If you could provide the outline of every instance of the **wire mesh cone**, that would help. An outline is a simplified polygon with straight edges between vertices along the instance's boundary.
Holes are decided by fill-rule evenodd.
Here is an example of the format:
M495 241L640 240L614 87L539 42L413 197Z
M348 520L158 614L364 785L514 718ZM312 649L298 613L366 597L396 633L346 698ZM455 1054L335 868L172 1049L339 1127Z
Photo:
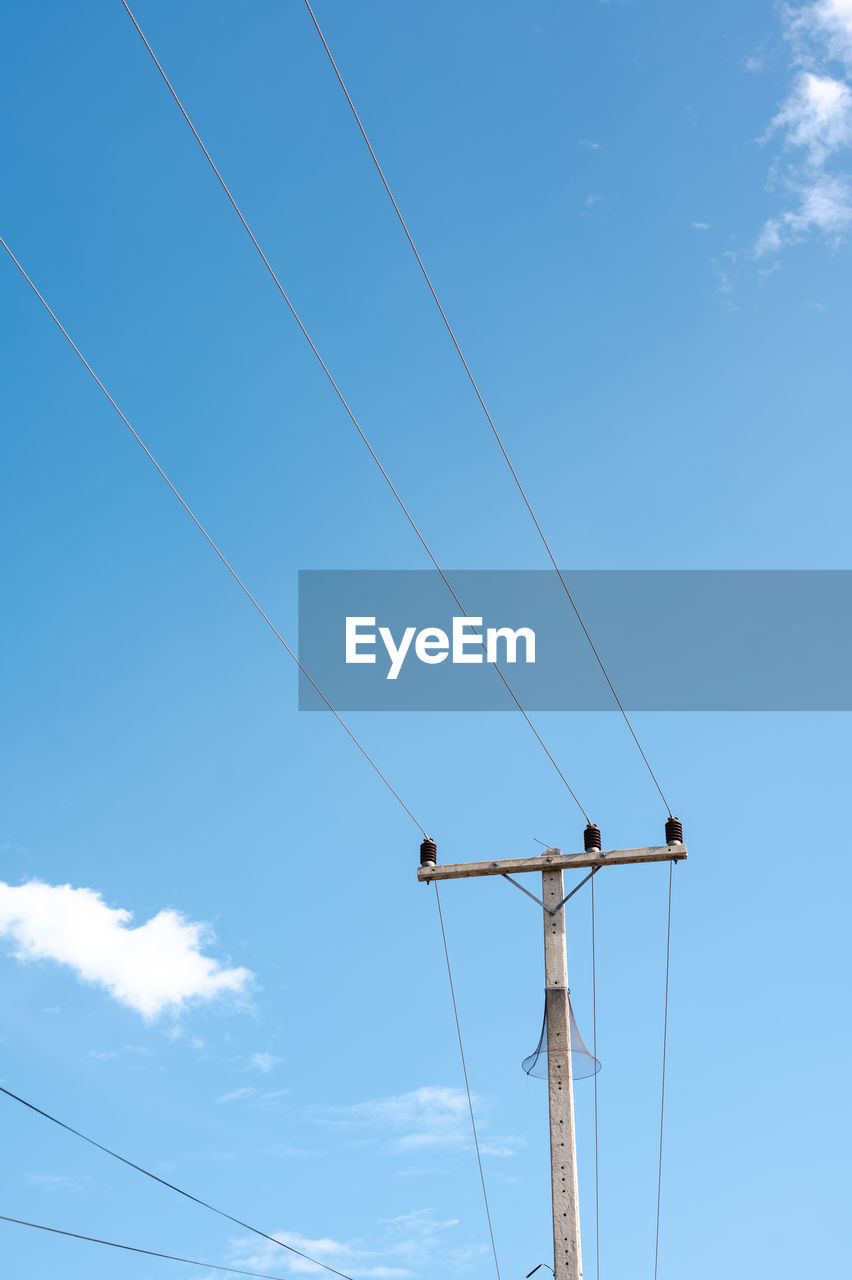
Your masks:
M580 1035L569 996L570 1039L571 1047L571 1063L573 1079L581 1079L591 1077L600 1070L601 1064L589 1051ZM523 1060L522 1067L527 1074L536 1078L547 1079L548 1074L547 1025L546 1003L540 1036L535 1051Z

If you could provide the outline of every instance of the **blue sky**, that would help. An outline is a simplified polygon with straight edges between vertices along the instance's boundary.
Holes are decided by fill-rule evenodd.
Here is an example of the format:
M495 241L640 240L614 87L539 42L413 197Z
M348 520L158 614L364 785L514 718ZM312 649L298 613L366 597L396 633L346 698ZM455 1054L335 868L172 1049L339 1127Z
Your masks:
M2 269L3 753L0 1030L3 1083L146 1166L355 1275L418 1280L492 1274L434 905L414 876L419 835L329 716L298 714L296 674L6 259ZM566 568L846 568L848 559L852 10L847 0L784 7L754 2L346 4L325 0L316 12L538 514ZM1 231L108 387L285 635L295 637L299 568L424 568L424 557L234 218L118 1L33 6L14 0L0 18L3 185ZM732 1277L840 1274L848 1128L842 1111L849 1049L846 1002L848 718L842 715L641 714L636 726L687 833L691 861L676 871L660 1277ZM459 568L543 568L543 553L418 274L302 4L139 1L136 14L332 370L444 565ZM519 1070L541 1027L540 925L534 906L501 881L448 884L443 896L503 1276L520 1276L549 1255L546 1089ZM653 1272L666 871L631 868L597 878L601 1275ZM506 714L357 714L352 725L451 861L534 853L533 836L575 849L583 823L517 716ZM298 1276L292 1263L6 1102L0 1212L158 1249ZM617 714L549 714L537 722L611 848L660 841L665 813ZM8 1272L96 1280L120 1273L115 1257L6 1226ZM568 917L572 994L582 1033L592 1035L588 898L579 894ZM586 1275L594 1272L591 1082L577 1085ZM125 1257L122 1276L186 1275L188 1268Z

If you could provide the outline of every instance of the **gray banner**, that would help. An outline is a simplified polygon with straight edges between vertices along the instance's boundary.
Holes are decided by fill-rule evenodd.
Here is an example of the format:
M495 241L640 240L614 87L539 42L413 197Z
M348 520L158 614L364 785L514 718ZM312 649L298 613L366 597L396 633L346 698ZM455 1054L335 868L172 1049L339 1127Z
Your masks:
M497 662L527 710L596 710L613 708L613 698L555 572L450 570L446 574L468 614L481 624L469 627L437 573L425 571L302 571L299 576L299 658L338 710L511 710L514 705L493 667ZM563 571L565 580L627 710L852 710L852 571L582 571ZM299 706L303 711L327 709L307 681L300 675Z

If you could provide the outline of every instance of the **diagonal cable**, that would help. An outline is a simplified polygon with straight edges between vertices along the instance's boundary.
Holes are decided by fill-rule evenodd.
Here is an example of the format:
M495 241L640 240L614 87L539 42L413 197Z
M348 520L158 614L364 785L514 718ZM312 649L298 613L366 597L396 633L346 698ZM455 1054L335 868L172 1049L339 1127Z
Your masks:
M462 614L469 617L460 600L370 442L310 335L219 170L126 0L120 0L172 97L205 157L219 184L255 248L278 291L314 355L340 403L368 451L412 529ZM589 823L589 817L505 676L497 662L491 664L562 782Z
M455 1022L474 1142L486 1215L497 1280L500 1280L500 1271L482 1161L475 1119L456 998L451 965L437 881L433 881L438 912Z
M350 1276L261 1230L166 1180L123 1156L4 1087L0 1086L0 1093L46 1119L95 1148L170 1190L223 1218L260 1237L344 1280L354 1280Z
M538 519L467 361L389 184L309 1L304 0L312 21L382 183L456 352L519 492L576 617L628 729L666 808L672 817L671 808L616 690L601 656L588 630L573 596L558 565L548 540Z
M7 1216L0 1214L0 1221L22 1226L59 1236L109 1247L132 1253L207 1269L247 1277L253 1277L257 1280L285 1280L284 1277L202 1261L108 1240Z
M0 244L111 405L178 501L237 584L332 714L384 784L425 837L425 829L405 803L373 759L319 687L228 560L138 434L37 287L1 235Z

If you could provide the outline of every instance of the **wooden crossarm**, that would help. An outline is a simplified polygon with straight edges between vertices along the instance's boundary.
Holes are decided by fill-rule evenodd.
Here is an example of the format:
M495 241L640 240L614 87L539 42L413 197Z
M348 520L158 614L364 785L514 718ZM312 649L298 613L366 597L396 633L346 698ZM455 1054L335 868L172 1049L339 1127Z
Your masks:
M688 858L685 844L667 845L587 853L583 852L564 854L558 849L547 849L540 855L522 858L417 867L417 877L422 883L437 880L521 873L560 869L604 867L608 865L621 865L669 861L677 862Z

